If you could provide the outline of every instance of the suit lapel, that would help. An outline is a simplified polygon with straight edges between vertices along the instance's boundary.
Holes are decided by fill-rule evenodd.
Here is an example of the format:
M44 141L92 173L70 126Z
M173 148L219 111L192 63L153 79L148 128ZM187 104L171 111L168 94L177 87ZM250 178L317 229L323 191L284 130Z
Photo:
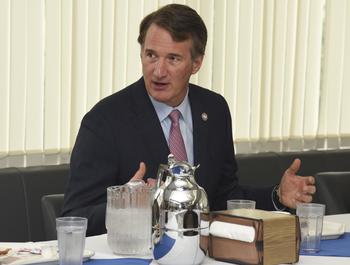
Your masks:
M207 159L208 157L208 122L205 118L205 114L209 119L208 110L204 105L199 93L197 89L190 84L189 97L191 106L193 125L193 137L194 161L194 165L201 163L202 165L200 166L199 171L202 171L203 165L208 163Z
M146 152L150 159L157 168L160 163L166 163L169 150L162 128L158 119L158 117L146 91L143 79L140 79L136 84L132 92L132 100L134 108L134 125L137 129L141 137L143 137L143 142L147 148Z

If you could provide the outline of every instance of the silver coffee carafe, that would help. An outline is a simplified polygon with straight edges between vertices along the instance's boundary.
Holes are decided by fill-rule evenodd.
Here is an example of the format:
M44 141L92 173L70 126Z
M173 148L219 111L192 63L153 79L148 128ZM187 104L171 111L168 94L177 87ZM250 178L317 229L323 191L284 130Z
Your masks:
M203 260L206 254L208 246L209 224L208 217L209 207L206 193L203 188L198 185L195 180L194 175L196 168L185 162L175 160L173 155L170 154L168 158L168 165L160 165L158 172L158 176L157 187L152 207L152 232L153 254L154 258L159 264L166 265L191 265L200 264Z

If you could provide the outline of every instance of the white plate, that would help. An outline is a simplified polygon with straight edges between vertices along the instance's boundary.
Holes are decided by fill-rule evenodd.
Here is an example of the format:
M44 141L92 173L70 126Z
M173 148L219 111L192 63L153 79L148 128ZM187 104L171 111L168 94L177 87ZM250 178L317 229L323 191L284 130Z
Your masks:
M322 235L321 239L325 240L328 239L336 239L338 238L345 233L345 225L340 223L336 223L327 221L324 221L323 224Z

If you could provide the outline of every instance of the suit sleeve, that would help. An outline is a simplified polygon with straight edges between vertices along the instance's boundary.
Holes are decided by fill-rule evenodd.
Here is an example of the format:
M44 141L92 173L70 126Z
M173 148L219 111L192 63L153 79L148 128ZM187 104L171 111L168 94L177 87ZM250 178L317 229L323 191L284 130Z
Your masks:
M95 235L105 233L106 188L114 184L118 171L118 158L114 148L115 144L112 130L109 126L107 121L96 112L91 111L83 118L76 142L72 152L70 166L70 178L66 189L64 205L62 215L67 216L80 216L88 218L88 224L87 235Z

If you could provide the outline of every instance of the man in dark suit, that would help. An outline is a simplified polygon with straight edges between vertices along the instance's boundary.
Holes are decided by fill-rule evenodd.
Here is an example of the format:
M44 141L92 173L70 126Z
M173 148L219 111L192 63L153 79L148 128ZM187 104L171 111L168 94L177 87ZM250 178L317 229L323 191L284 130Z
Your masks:
M63 215L73 215L89 217L88 235L105 234L106 187L123 184L132 179L143 179L152 185L159 165L167 163L169 136L169 131L172 125L168 114L176 108L181 113L179 121L187 158L190 163L200 166L196 173L196 180L207 192L211 210L225 209L227 200L233 198L255 199L257 208L273 210L283 207L294 208L297 202L310 202L315 191L313 177L300 177L295 174L300 166L300 160L295 160L282 177L280 184L273 187L258 189L250 189L239 186L236 174L237 168L232 137L231 117L227 103L223 97L211 91L189 83L190 76L198 72L203 60L207 36L206 28L202 20L196 12L187 6L172 4L164 7L144 18L140 26L140 34L138 40L141 45L141 56L143 75L141 79L122 90L102 100L87 113L83 119L71 157L71 174L65 197Z

